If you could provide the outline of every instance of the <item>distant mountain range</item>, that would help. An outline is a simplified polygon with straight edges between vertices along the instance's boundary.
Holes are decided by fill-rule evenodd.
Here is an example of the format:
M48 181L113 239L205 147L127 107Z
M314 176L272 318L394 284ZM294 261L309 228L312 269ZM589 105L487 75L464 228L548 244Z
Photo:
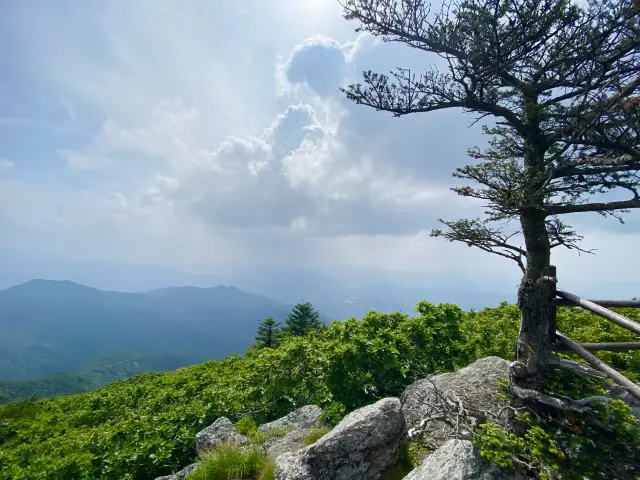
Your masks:
M288 306L270 298L246 292L233 286L219 286L208 288L187 286L185 287L171 287L152 290L140 293L148 297L159 298L168 298L201 302L217 306L252 308L261 308L267 305L280 308L291 308Z
M176 366L197 363L210 359L219 359L236 352L241 353L252 344L258 323L270 315L282 322L292 307L274 300L245 292L232 286L220 286L208 288L174 287L139 293L126 293L100 290L68 281L33 280L0 292L0 380L29 380L45 374L80 371L91 363L116 351L122 351L144 356L170 355L176 359Z
M328 317L339 319L364 316L368 310L412 312L418 300L427 300L434 303L454 303L466 309L494 306L505 300L514 302L520 275L515 267L513 277L503 279L508 286L472 282L464 278L457 278L454 272L445 277L427 276L360 267L314 269L303 266L219 265L215 267L199 266L188 272L157 265L131 264L103 261L78 260L26 251L0 249L0 290L32 279L67 280L107 291L130 292L144 292L171 286L213 287L220 284L234 285L244 291L275 299L286 304L293 304L307 300Z
M400 311L411 313L418 300L456 303L464 308L494 306L509 297L499 292L488 292L459 280L453 287L441 283L413 285L371 269L348 269L332 272L283 267L218 269L216 275L183 272L160 266L78 261L44 256L11 254L0 251L0 290L0 321L0 402L22 398L84 392L140 372L166 370L242 352L252 344L258 323L270 315L282 322L295 303L309 300L318 309L324 321L362 316L371 309L384 312ZM242 287L214 285L228 283Z

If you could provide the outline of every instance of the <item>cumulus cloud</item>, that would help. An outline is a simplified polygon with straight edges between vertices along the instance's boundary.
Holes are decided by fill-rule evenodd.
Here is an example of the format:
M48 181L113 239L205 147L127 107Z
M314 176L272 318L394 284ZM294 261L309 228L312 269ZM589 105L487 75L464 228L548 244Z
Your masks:
M272 121L259 137L230 137L219 147L203 157L203 162L180 182L181 188L173 194L179 205L217 227L232 228L289 230L314 235L331 236L349 234L401 234L414 233L435 224L436 218L459 204L457 198L441 183L432 166L430 176L419 175L408 167L437 161L442 140L442 135L417 134L401 135L406 142L401 149L392 141L397 130L390 131L388 118L375 124L360 121L362 111L346 108L337 89L349 76L359 56L367 57L368 49L377 48L370 36L362 35L354 42L341 43L328 37L315 35L295 46L286 62L279 66L278 74L287 85L289 95L303 99L306 94L293 88L302 85L324 100L290 105ZM460 144L451 145L459 150ZM224 169L222 165L235 165Z
M0 50L0 61L11 66L12 76L0 85L0 104L7 113L0 120L0 156L16 161L10 172L0 164L0 226L13 234L0 240L77 255L165 264L233 262L312 263L317 265L366 266L447 276L451 266L473 277L479 264L496 261L484 254L427 237L439 218L473 217L483 212L479 204L449 192L455 168L469 162L465 149L485 141L478 127L469 128L470 118L454 110L397 119L346 100L338 87L360 80L362 69L386 72L398 66L424 67L427 55L402 46L384 43L368 34L354 35L335 0L252 2L250 7L236 1L199 2L195 1L137 0L123 9L121 2L109 0L95 4L74 4L74 8L38 2L11 2L0 18L0 41L16 47L14 56ZM490 274L501 279L512 266L502 262ZM65 126L57 130L33 130L43 124ZM612 263L616 253L599 252ZM612 226L590 223L597 231Z
M368 156L374 164L386 168L390 163L398 174L434 183L451 182L451 174L456 167L471 162L466 151L474 145L487 145L479 125L471 127L472 118L463 114L461 110L447 110L397 118L393 118L387 113L375 111L347 100L337 87L361 81L362 71L371 69L383 73L402 65L409 65L416 60L414 51L407 53L405 48L383 42L369 34L363 33L354 40L341 43L331 38L313 36L295 46L286 62L279 66L281 78L287 83L281 90L290 96L304 97L305 88L320 98L319 107L334 113L340 124L337 134L337 140L354 152ZM334 88L325 88L328 83Z
M433 222L433 215L451 205L447 197L453 196L445 188L425 185L410 178L397 176L389 164L384 168L340 142L331 126L322 125L311 105L298 104L290 106L267 127L259 137L229 137L216 149L200 157L201 162L172 185L172 191L159 196L175 201L179 207L203 219L214 228L303 232L315 236L332 236L348 234L399 234L414 233ZM157 184L152 191L156 198L163 188Z
M287 81L289 85L305 84L318 95L323 96L335 94L342 83L347 72L347 63L345 57L349 52L351 46L343 46L335 40L321 35L316 35L305 40L294 47L286 63L278 66L278 72L281 80Z
M322 127L318 121L314 109L309 105L298 104L289 106L284 113L278 115L271 125L265 130L262 136L264 140L273 146L277 150L273 153L278 156L282 156L287 155L299 148L303 141L315 142L323 139L325 133Z

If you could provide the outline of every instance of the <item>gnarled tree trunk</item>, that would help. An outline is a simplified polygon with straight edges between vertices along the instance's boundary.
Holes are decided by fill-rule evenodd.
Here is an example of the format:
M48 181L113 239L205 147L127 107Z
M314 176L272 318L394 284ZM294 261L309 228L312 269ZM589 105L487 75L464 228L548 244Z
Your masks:
M521 281L518 292L518 303L521 313L521 325L518 342L517 359L526 365L528 374L516 381L521 387L541 390L543 386L543 377L545 369L552 354L549 334L553 311L552 297L555 290L549 280L543 276L550 263L550 243L546 227L545 216L539 209L525 212L520 217L527 253L526 269Z

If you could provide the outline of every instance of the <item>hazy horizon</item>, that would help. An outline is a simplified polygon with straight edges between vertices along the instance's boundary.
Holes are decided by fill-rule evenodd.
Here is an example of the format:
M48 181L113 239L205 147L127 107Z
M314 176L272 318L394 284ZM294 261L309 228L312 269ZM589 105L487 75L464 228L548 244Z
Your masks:
M269 287L270 275L281 281L299 269L332 279L316 282L319 290L337 281L351 291L371 276L388 282L390 297L403 288L475 288L480 302L483 292L516 293L520 272L512 261L428 236L440 219L482 216L483 205L449 191L460 182L450 176L455 168L471 162L465 150L486 143L478 124L470 128L472 117L456 109L396 119L346 100L337 87L359 81L363 69L387 71L399 65L425 66L440 59L352 32L355 25L343 19L336 0L253 2L150 1L83 3L10 0L4 3L0 26L0 218L0 251L27 266L41 256L64 257L68 262L154 265L200 275L222 275L221 282L243 281L245 289ZM595 214L575 214L566 219L585 237L583 247L597 249L597 255L579 255L574 251L554 249L552 262L558 266L559 286L585 296L617 298L637 296L638 257L632 254L640 243L640 216L633 210L623 225ZM0 265L0 276L8 276L6 261Z

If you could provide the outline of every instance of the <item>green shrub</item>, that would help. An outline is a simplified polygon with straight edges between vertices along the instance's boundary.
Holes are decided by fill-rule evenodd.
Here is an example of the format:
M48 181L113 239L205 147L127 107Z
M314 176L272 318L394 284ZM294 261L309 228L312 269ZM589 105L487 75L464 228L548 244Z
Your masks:
M13 480L81 478L85 480L131 480L157 477L178 470L196 459L194 435L222 415L237 421L241 430L250 431L254 426L279 418L304 405L320 405L326 410L322 420L329 425L337 423L343 415L386 396L399 396L408 385L426 373L454 370L482 356L495 355L512 358L519 318L517 307L506 304L494 309L466 313L454 305L436 305L420 302L415 316L370 312L361 320L351 319L305 336L293 336L284 340L278 349L258 349L245 356L235 355L170 372L141 374L129 379L114 382L102 389L82 394L0 405L0 480ZM578 309L561 309L558 316L559 329L577 341L626 341L627 332L614 325L601 330L594 316ZM597 352L632 378L640 378L640 352ZM597 449L602 441L594 438L594 447L581 445L582 450ZM588 388L575 384L573 393L585 392ZM612 453L615 441L602 447ZM243 420L243 412L252 412L251 419ZM637 320L640 312L625 312ZM558 378L554 389L565 380Z
M338 402L332 402L324 408L320 416L320 420L325 424L332 427L337 425L342 419L345 416L346 408L344 405Z
M35 419L37 414L39 405L34 396L32 398L9 403L0 409L0 419Z
M406 441L402 451L401 452L410 464L415 467L421 464L425 456L430 450L430 448L424 436L421 435L409 441Z
M497 307L467 313L461 325L462 337L467 338L466 350L471 359L493 356L514 360L516 351L516 340L518 336L520 323L520 312L518 306L504 302ZM578 343L587 342L616 342L635 341L635 334L603 318L576 307L560 307L557 311L558 330ZM601 351L593 353L598 357L634 381L640 381L640 351L631 351L609 352ZM640 322L640 309L612 309L636 322ZM559 356L576 360L580 360L575 354L559 352Z
M557 369L551 370L553 371L545 373L544 392L548 394L577 399L593 396L607 395L607 387L611 386L611 382L607 379L604 379L579 375L568 371Z
M257 425L254 419L250 416L243 416L239 421L234 424L235 428L238 433L248 436L256 432L257 430Z
M480 455L492 463L504 468L514 469L526 465L534 465L538 471L538 477L544 480L554 478L553 473L559 469L560 455L553 438L539 426L531 426L523 436L517 436L512 432L507 431L500 427L491 423L486 423L478 426L474 434L474 440L479 450Z
M263 450L256 447L245 447L235 444L222 444L211 450L202 453L199 457L197 469L186 477L189 480L230 480L249 477L257 479L265 468L267 463L267 459L266 454Z
M516 414L518 434L491 423L480 424L475 430L473 439L481 456L490 462L506 468L523 470L527 473L535 472L536 477L543 480L554 479L576 480L613 478L635 480L640 473L637 459L640 454L640 424L630 411L630 407L618 400L613 400L608 404L592 404L596 412L595 420L586 416L581 418L573 416L562 417L542 416L538 418L526 411ZM608 432L599 427L604 424L611 426L613 431Z

